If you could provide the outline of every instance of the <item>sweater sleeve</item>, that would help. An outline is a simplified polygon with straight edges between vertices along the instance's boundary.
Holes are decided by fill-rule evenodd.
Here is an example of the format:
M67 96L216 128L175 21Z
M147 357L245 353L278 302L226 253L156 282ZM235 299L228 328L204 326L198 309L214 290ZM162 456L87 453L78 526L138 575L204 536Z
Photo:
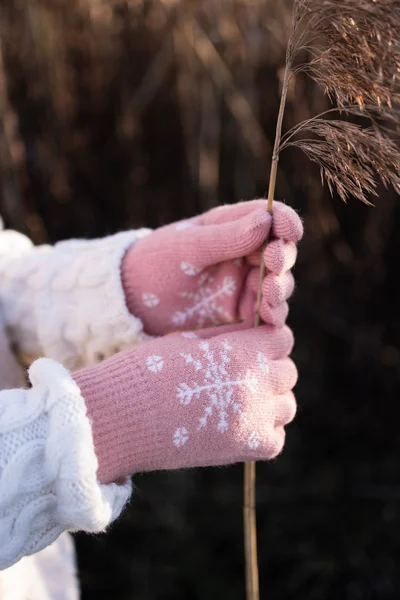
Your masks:
M144 331L140 319L131 314L127 308L120 273L122 259L128 247L138 239L148 234L150 230L143 229L121 233L97 240L73 240L59 243L54 246L34 247L26 237L14 231L0 231L0 298L7 331L11 344L22 354L32 359L42 355L55 359L70 369L94 364L113 354L148 338Z
M101 532L118 516L131 494L131 481L125 478L119 483L101 484L96 477L98 464L94 449L91 425L87 416L85 404L78 387L66 369L51 359L39 359L33 363L29 371L32 388L28 390L17 389L0 392L0 569L6 569L24 556L32 554L51 544L65 530L74 531Z

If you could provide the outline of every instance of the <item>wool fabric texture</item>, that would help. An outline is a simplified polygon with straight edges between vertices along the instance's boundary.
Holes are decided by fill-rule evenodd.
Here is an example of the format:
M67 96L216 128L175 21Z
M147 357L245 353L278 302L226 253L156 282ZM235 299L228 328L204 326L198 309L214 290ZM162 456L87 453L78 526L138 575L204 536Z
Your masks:
M131 486L129 478L119 485L113 483L106 485L100 484L96 477L98 463L94 449L91 427L86 414L86 407L78 387L65 368L54 361L42 358L34 362L28 371L32 387L28 390L10 390L0 392L0 570L9 567L25 556L38 552L56 540L64 530L96 532L103 531L109 523L118 516L131 493Z
M64 531L54 542L44 549L30 556L26 556L9 568L0 571L0 600L62 600L79 600L79 583L77 573L77 567L73 540L70 534ZM13 354L9 345L1 312L1 301L0 303L0 386L1 390L12 389L26 386L26 373ZM4 233L0 231L0 239ZM1 297L1 281L0 283L0 299Z
M150 230L124 232L98 240L73 240L61 242L53 247L43 246L34 248L26 237L13 231L2 232L0 238L0 261L1 303L10 341L20 353L32 360L39 356L45 356L58 361L71 370L97 362L149 337L144 334L141 320L128 311L121 281L121 262L126 251L135 241L148 234Z

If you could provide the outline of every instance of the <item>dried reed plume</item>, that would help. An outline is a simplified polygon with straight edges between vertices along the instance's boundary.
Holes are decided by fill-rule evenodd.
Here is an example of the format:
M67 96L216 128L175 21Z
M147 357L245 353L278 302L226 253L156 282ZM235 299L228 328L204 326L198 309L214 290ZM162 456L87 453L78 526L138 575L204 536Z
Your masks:
M319 165L321 169L321 178L327 182L331 195L335 191L343 201L347 201L350 195L369 205L368 195L378 196L376 173L387 188L390 184L400 194L400 154L394 140L386 133L375 127L364 128L357 124L341 120L329 120L321 118L316 118L306 121L296 128L292 135L306 132L316 137L293 140L289 136L281 142L281 150L291 146L300 147L311 160Z
M271 166L267 211L272 212L280 151L291 146L301 148L310 159L319 165L322 177L327 183L332 194L335 190L343 201L352 196L366 203L369 195L377 195L376 175L385 186L391 184L400 194L400 155L396 125L397 108L400 98L400 0L295 0L292 24L286 54L286 63ZM298 73L306 74L320 85L341 115L347 118L356 116L369 121L369 127L344 120L335 120L327 118L332 111L310 119L296 126L282 138L282 129L288 89L291 78ZM255 463L245 463L245 484L244 515L246 562L246 587L248 600L258 600L259 594L256 537L255 493ZM260 324L261 287L266 272L262 261L255 324ZM299 62L305 58L308 62Z
M292 76L301 72L308 75L319 84L342 115L362 117L364 122L370 122L367 127L350 123L345 120L331 120L325 115L311 119L298 125L281 140L281 127L277 133L277 144L274 152L275 158L284 147L297 146L304 150L311 160L319 164L324 179L328 182L331 192L336 190L344 201L351 195L367 203L367 195L376 193L375 174L386 184L391 184L399 191L399 166L400 156L396 129L392 126L396 121L400 96L400 0L295 0L292 29L287 49L285 78L283 92L283 112L286 101L287 86ZM303 55L310 57L310 61L295 63ZM310 134L317 139L302 138L305 133ZM301 134L301 139L294 140L295 134ZM391 123L391 128L386 128L386 122Z
M311 77L324 87L330 98L340 106L357 103L361 106L372 104L391 106L399 101L399 90L400 48L398 31L400 14L400 2L396 0L299 0L295 3L294 21L295 35L290 46L289 60L293 61L300 50L307 49L313 57L306 68Z

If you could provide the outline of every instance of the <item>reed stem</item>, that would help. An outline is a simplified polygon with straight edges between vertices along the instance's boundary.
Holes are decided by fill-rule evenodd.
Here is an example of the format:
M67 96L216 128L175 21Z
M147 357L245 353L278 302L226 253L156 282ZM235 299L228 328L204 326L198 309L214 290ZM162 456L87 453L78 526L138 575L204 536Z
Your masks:
M244 515L245 559L246 569L246 596L247 600L259 600L259 580L257 550L256 505L256 464L253 460L244 464L244 505L243 509ZM280 149L282 133L282 128L288 90L291 64L288 60L286 67L282 88L280 107L278 115L275 140L271 164L269 186L267 204L267 211L272 215L274 196L275 192ZM262 299L262 286L265 276L265 265L264 260L261 260L256 312L255 311L254 327L259 327L261 320L260 312ZM263 248L262 256L265 253Z

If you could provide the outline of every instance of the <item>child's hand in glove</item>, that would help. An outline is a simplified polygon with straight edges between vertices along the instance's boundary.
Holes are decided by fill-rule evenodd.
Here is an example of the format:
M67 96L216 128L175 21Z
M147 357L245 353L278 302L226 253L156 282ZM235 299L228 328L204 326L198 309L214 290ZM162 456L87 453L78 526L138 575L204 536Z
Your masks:
M297 378L296 368L288 356L292 348L293 338L290 329L264 325L256 329L232 331L232 326L214 328L194 333L177 333L149 342L111 358L97 366L79 371L74 376L84 398L92 424L95 448L99 461L99 479L103 482L115 481L122 476L143 471L226 464L247 460L264 460L274 458L283 448L285 435L284 426L294 418L295 402L292 390Z
M296 243L302 238L303 228L299 217L292 209L279 202L274 203L273 217L267 213L265 199L216 208L198 217L166 226L139 240L128 251L122 263L122 277L128 306L132 314L141 318L146 332L153 335L164 335L173 331L197 329L215 325L245 321L249 325L254 316L258 282L258 270L261 258L261 248L268 237L269 242L264 255L268 274L264 282L262 316L266 323L283 326L287 315L287 300L292 293L294 285L290 271L296 259Z

